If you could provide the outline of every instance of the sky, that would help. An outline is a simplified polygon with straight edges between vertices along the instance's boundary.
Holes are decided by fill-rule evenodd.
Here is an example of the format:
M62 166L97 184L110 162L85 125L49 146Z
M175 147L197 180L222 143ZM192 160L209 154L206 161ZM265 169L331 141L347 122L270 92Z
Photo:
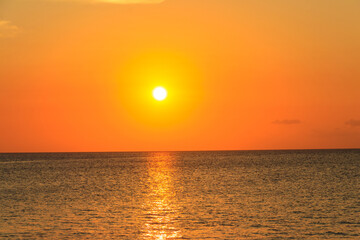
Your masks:
M360 0L305 0L301 1L283 0L108 0L0 0L0 152L126 151L237 150L275 149L360 148ZM163 86L169 92L165 101L156 101L151 94L156 86Z

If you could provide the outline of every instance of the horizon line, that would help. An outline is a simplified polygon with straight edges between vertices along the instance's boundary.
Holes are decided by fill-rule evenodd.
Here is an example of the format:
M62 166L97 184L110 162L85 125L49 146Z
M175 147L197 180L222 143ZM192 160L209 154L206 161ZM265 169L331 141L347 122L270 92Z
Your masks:
M154 150L148 151L144 150L138 151L39 151L9 152L0 152L0 154L25 154L30 153L28 154L45 153L136 153L157 152L225 152L256 151L296 151L317 150L360 150L360 146L359 148L301 148L295 149L297 148L271 149L244 149L217 150Z

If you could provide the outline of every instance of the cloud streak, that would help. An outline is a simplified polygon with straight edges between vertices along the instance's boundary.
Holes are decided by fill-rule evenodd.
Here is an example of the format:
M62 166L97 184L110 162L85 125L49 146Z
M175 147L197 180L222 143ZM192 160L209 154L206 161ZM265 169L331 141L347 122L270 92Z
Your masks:
M360 127L360 120L350 119L352 120L350 120L344 123L347 125L351 127Z
M10 21L0 20L0 38L8 38L15 37L20 31L20 30L17 26L12 24Z
M273 124L284 125L291 125L300 124L301 122L300 120L296 119L286 119L282 120L276 120L272 122Z

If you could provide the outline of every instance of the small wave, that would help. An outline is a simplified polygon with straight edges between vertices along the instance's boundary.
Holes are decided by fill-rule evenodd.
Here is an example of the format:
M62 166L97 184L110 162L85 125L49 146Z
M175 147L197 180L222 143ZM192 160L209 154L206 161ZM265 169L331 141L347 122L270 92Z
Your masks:
M257 228L262 228L266 226L259 224L253 224L251 225L250 226L250 227Z
M337 232L327 231L326 234L334 235L343 236L347 236L348 234L341 232Z
M356 225L357 223L346 221L340 221L339 224L348 224L346 225L351 224L352 225Z

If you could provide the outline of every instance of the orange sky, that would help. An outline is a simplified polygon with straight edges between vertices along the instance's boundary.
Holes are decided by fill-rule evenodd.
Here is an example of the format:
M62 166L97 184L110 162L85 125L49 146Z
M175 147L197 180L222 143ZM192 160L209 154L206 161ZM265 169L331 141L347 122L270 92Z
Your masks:
M0 152L75 151L221 150L244 149L360 148L360 2L356 0L337 1L333 0L303 1L276 0L272 1L248 0L146 0L1 0L0 5ZM162 102L155 101L151 95L152 90L160 85L168 89L168 98Z

